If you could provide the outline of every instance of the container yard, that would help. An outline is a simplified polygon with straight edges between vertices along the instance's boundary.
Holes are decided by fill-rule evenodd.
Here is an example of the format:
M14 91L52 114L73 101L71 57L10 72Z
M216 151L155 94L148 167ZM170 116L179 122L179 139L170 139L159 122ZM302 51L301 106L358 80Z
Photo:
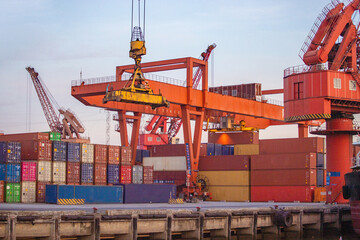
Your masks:
M213 62L214 50L223 47L214 43L208 46L199 58L189 57L144 61L147 50L145 46L145 0L130 1L131 5L131 33L129 57L134 60L133 64L111 66L116 76L92 79L83 78L81 69L79 79L71 82L70 94L73 100L84 109L106 110L106 141L100 141L87 134L102 128L88 130L75 112L58 104L36 68L27 66L29 98L33 85L48 126L47 130L31 130L0 133L0 239L243 239L350 239L360 234L359 208L360 166L360 142L356 143L353 136L360 134L356 118L360 111L359 21L355 17L360 9L360 0L331 0L320 13L301 48L299 56L305 65L285 68L281 87L267 89L270 85L264 82L246 82L253 79L233 79L213 81ZM120 144L110 142L110 120L118 123L115 127ZM273 127L284 135L264 138L262 133ZM284 134L289 126L296 128L296 137ZM182 80L172 78L174 71L185 73ZM267 97L274 95L283 99L283 105ZM29 107L32 102L27 102L27 125L31 120Z

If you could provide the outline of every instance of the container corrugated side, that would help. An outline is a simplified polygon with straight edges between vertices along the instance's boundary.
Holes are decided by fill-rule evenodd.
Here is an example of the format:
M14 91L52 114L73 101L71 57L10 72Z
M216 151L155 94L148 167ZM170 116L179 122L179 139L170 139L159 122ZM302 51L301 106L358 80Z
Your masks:
M0 181L6 181L6 164L0 164Z
M71 199L84 199L86 203L123 203L123 196L124 192L123 190L123 186L84 186L80 185L76 186L60 185L47 185L46 188L46 200L45 198L46 203L55 203L56 205L58 199L64 198Z
M94 168L93 164L89 163L82 163L81 166L81 183L93 183L93 172Z
M100 163L107 164L107 160L108 156L107 155L108 151L108 147L105 145L95 144L94 147L94 163Z
M251 185L254 186L316 186L316 169L283 169L279 170L251 170Z
M186 171L154 171L153 173L154 183L161 183L161 184L165 183L170 184L174 184L178 186L187 184L186 183Z
M52 144L52 160L55 161L66 161L67 155L66 150L67 152L67 146L66 142L57 141L53 141Z
M248 171L199 171L199 176L204 176L208 178L210 187L211 186L246 186L250 185L250 172Z
M109 145L108 148L108 164L120 164L120 147L118 146L113 146Z
M225 133L221 133L209 132L208 137L208 142L211 143L215 143L223 145L227 145L246 144L259 144L259 133L257 132L238 132L230 133L232 132Z
M54 141L61 141L61 133L57 132L49 132L49 140Z
M94 185L106 185L107 183L107 164L99 163L95 163L94 166Z
M260 140L260 154L277 153L284 153L305 152L310 152L319 153L317 152L324 153L324 138L316 137L312 137L310 138L294 138L278 139L274 139Z
M80 143L72 143L68 142L67 145L67 161L70 162L80 162Z
M61 184L65 184L66 182L66 162L59 161L55 162L56 161L52 162L52 182L54 183Z
M21 155L21 144L18 142L0 142L0 163L20 163Z
M321 168L325 168L325 154L323 153L317 153L316 156L316 167Z
M154 174L153 166L143 166L143 183L146 184L153 184L154 180L153 178Z
M282 153L278 154L263 154L256 156L251 156L251 169L255 170L256 169L262 169L266 170L267 169L293 169L312 168L316 168L316 153Z
M7 164L6 177L6 182L11 183L19 183L21 180L21 165L19 164Z
M251 186L251 202L266 202L270 201L279 202L292 202L296 201L303 202L313 202L312 192L312 188L309 186Z
M130 184L132 181L132 167L130 166L121 166L120 169L120 183L125 184Z
M80 162L67 162L67 166L66 181L67 184L80 184Z
M186 154L185 149L185 145L183 144L169 144L165 145L161 145L151 146L150 150L149 150L151 158L152 157L156 157L175 156L185 156ZM148 156L143 156L146 157Z
M94 163L94 145L92 144L87 144L83 143L82 145L81 143L81 154L80 159L81 157L81 163Z
M49 160L49 162L52 158L52 142L49 140L33 140L31 141L20 141L21 145L21 160Z
M124 184L124 203L167 203L170 197L172 198L176 198L176 185L160 184Z
M132 183L135 184L142 184L143 182L143 166L138 165L134 165L132 168Z
M21 191L21 187L20 183L6 183L6 187L5 192L6 190L5 197L5 201L9 203L19 203L20 201Z
M41 182L51 182L52 180L52 162L50 161L38 161L37 164L38 164L37 173L37 180Z
M314 202L326 202L326 187L316 187L314 190Z
M184 171L187 169L186 166L186 157L184 156L176 156L174 157L149 157L143 158L143 166L154 166L154 171Z
M24 203L35 203L36 201L36 182L30 181L22 181L21 184L21 202Z
M51 184L50 182L39 182L38 180L36 187L36 202L39 203L45 203L45 195L46 185Z
M120 166L117 164L109 164L107 165L108 169L107 176L107 180L108 184L119 184L119 174Z
M28 133L14 134L10 134L0 135L0 141L11 141L30 140L49 140L49 134L47 133L38 132L34 132L32 133Z
M37 179L37 162L35 161L25 161L21 162L21 180L24 181L36 181Z
M234 145L234 155L259 155L259 145L257 144L244 144L240 145Z
M223 156L200 156L199 160L199 164L198 167L199 171L223 171L244 170L249 170L250 160L250 156L248 155L227 155Z
M325 186L324 181L324 169L319 168L316 170L317 178L316 183L317 187L321 187Z
M212 200L217 201L225 201L234 202L249 201L250 199L250 187L248 186L209 186L209 190L207 191L211 193Z
M120 150L121 154L120 152L120 165L131 165L132 161L132 151L131 147L127 146L122 146Z
M5 200L5 181L0 181L0 203L3 203Z

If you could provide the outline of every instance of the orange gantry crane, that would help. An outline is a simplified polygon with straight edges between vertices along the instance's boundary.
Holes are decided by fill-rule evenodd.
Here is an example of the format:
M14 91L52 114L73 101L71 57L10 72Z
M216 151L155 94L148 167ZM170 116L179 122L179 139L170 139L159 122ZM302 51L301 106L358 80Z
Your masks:
M285 120L289 122L307 120L326 119L326 129L317 129L311 133L326 135L328 192L327 202L334 202L343 203L348 201L343 199L341 192L344 184L344 174L350 171L352 154L352 136L360 131L353 124L353 114L360 112L359 51L358 27L353 23L352 16L360 8L360 0L353 0L347 5L337 0L333 0L324 9L319 16L304 43L299 55L307 65L289 68L284 71L284 98Z
M47 121L51 131L58 132L62 134L62 139L68 139L66 138L75 139L81 139L80 133L84 133L85 129L79 120L75 115L70 109L65 110L58 105L56 101L52 96L50 92L47 88L45 84L41 80L38 73L31 66L26 68L30 75L39 99L40 103L42 107ZM63 118L60 122L59 115L63 115ZM57 113L53 105L55 105L59 113Z

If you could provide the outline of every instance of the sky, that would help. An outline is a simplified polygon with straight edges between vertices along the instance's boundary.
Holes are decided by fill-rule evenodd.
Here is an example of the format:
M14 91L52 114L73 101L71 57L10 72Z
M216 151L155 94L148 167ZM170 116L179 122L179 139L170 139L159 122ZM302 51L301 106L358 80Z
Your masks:
M85 0L72 1L68 0L57 1L51 0L0 0L0 84L0 131L6 133L35 132L50 131L35 91L25 67L30 66L34 67L60 106L72 109L85 125L86 131L93 143L105 144L106 134L106 112L98 108L90 107L84 105L71 96L71 81L79 79L80 70L83 78L88 78L115 75L115 66L132 64L133 60L128 57L131 26L131 0L109 0L105 1ZM146 5L146 41L147 55L143 57L143 62L185 57L197 57L212 43L218 44L213 53L214 65L209 67L214 69L213 79L216 86L246 83L261 83L263 89L275 89L283 87L283 72L285 68L303 64L298 55L300 49L317 16L330 0L260 0L256 1L234 0L192 0L171 1L167 0L147 0ZM297 130L295 126L271 127L259 133L262 138L297 137ZM114 131L116 123L111 121L110 144L120 144L119 134ZM30 112L30 124L27 125L27 112ZM30 90L30 98L26 97ZM176 78L182 78L180 73ZM273 96L278 99L282 96Z

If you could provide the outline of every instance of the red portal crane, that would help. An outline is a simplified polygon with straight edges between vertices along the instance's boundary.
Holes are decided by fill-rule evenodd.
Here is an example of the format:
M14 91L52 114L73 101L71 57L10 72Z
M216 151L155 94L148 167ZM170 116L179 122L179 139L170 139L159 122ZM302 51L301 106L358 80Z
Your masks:
M150 134L154 134L156 135L157 130L158 130L161 125L161 128L162 132L166 132L166 122L168 118L163 116L154 115L153 117L146 126L145 129L147 131L151 131ZM167 132L168 138L167 142L164 138L163 142L166 143L171 142L171 139L177 135L182 125L182 121L181 118L171 118L170 121L170 125L168 130ZM202 78L202 68L198 67L195 72L193 78L192 82L194 90L195 89L197 89ZM216 46L215 42L211 45L209 45L205 52L204 51L201 55L201 59L206 62L207 62L209 58L211 53ZM159 134L159 138L164 136Z
M342 198L342 187L344 183L344 174L350 171L352 154L352 136L360 131L353 124L353 113L360 113L360 83L359 79L358 52L359 43L358 30L352 21L352 17L355 11L359 10L360 0L353 0L347 5L336 0L332 0L332 2L326 6L317 19L302 47L299 55L307 66L290 67L284 71L284 99L285 121L293 121L326 119L326 129L317 129L311 133L326 135L327 163L327 170L330 181L328 185L328 193L327 202L348 202Z
M59 106L44 83L40 80L39 75L34 68L28 67L26 69L30 75L39 99L40 103L42 107L47 121L51 131L61 133L63 139L70 138L81 138L79 133L84 133L84 127L75 115L70 109L65 110L65 109L59 107ZM58 114L64 116L61 122L58 115ZM53 104L55 105L59 113L57 114Z

